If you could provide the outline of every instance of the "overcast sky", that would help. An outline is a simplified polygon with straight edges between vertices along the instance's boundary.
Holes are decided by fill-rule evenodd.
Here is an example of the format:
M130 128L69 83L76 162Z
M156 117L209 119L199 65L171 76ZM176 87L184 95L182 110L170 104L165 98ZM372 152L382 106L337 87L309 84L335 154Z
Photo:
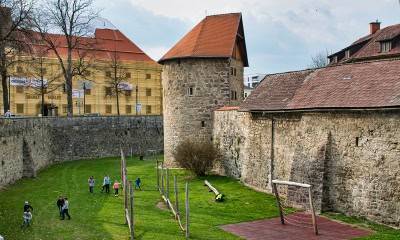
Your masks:
M102 9L101 16L107 19L151 57L157 61L190 30L207 15L237 12L242 12L249 62L250 67L245 69L245 74L258 73L276 73L304 69L310 64L312 55L326 50L330 53L336 52L369 33L369 23L378 19L381 23L381 28L400 23L400 7L399 0L255 0L111 0L94 0L95 6Z

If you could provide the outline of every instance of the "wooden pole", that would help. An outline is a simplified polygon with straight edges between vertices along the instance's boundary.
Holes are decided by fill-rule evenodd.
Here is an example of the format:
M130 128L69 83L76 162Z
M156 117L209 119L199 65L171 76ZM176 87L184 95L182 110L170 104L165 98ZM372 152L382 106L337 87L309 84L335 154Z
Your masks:
M315 234L318 235L318 231L316 219L315 211L312 198L312 194L311 187L308 188L309 196L309 200L312 213L312 218L314 230Z
M164 170L163 161L161 164L161 186L162 184L161 188L161 192L163 196L164 194Z
M166 197L168 200L169 202L169 168L166 168Z
M284 219L282 208L279 195L276 185L276 183L273 183L273 180L272 183L273 190L276 198L276 200L278 207L281 220L281 223L284 224L285 224Z
M159 181L159 171L158 167L159 169L158 161L156 161L156 172L157 186L157 190L159 191L160 190Z
M190 184L186 183L186 195L185 193L186 197L186 237L189 237L190 236L189 227L189 185Z
M134 205L133 192L132 181L129 181L130 197L130 234L132 240L134 237Z
M175 198L176 214L179 215L179 210L178 195L177 179L177 178L176 174L175 176L174 174L174 188Z

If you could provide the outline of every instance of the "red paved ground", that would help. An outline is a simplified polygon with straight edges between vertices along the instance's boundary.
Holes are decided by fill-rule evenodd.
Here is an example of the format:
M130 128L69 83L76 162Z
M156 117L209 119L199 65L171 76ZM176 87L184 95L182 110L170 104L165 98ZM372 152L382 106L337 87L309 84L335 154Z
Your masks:
M221 229L228 231L234 234L249 240L279 239L287 240L298 239L321 239L333 240L353 238L371 235L374 233L365 230L346 225L321 217L317 216L318 231L319 235L315 235L312 228L305 228L287 224L281 225L280 218L276 218L243 223L220 226ZM290 215L299 218L305 217L304 216L303 212Z

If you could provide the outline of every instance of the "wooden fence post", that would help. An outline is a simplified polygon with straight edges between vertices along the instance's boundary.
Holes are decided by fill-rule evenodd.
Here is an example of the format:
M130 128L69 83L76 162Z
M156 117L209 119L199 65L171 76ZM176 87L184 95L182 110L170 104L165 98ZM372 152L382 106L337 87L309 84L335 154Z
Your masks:
M186 183L186 195L185 193L186 197L186 237L189 237L190 236L189 227L189 195L188 197L189 189L189 185L190 184Z
M134 237L134 207L133 196L133 192L132 181L129 181L130 197L130 231L131 239L135 238Z
M175 197L176 213L176 218L177 218L179 214L179 210L178 195L177 179L177 177L178 176L174 175L174 189Z
M164 194L164 170L163 161L161 164L161 186L162 184L161 188L161 192L163 196Z
M171 201L169 199L169 168L166 168L166 195L167 201ZM169 204L167 204L167 205L169 209Z
M157 186L157 190L159 191L160 190L159 181L159 171L158 167L159 169L158 161L156 161L156 172Z

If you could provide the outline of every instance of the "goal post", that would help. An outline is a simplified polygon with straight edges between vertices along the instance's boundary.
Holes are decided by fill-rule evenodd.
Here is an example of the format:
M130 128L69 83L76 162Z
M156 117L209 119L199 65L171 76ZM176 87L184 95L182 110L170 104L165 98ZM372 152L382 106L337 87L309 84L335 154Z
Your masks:
M291 217L284 209L285 208L278 191L277 185L287 186L286 199L287 205L295 205L294 207L304 206L305 210L309 209L311 215L312 225L315 234L318 235L318 231L315 211L313 203L312 190L312 186L309 184L300 183L296 182L288 181L272 180L273 191L275 195L282 225L283 224L287 223L301 227L307 227L309 219L295 216L298 218L293 220L294 216ZM308 200L307 202L303 200ZM306 221L304 222L304 218Z

